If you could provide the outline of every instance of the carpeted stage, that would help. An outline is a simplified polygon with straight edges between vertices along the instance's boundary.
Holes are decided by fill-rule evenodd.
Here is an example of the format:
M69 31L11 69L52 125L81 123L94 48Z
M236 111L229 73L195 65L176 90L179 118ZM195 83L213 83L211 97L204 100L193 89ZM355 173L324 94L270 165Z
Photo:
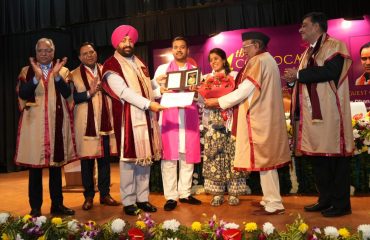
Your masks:
M322 227L326 226L347 227L352 231L356 231L358 225L363 224L370 224L370 196L357 196L351 198L352 208L353 214L337 218L323 218L320 213L308 213L303 211L303 206L315 202L316 196L299 196L295 195L287 196L283 196L286 212L284 215L272 216L255 216L250 213L256 208L250 205L251 201L259 201L261 196L252 195L242 196L240 206L229 206L226 201L221 207L212 207L209 203L211 199L210 195L203 194L195 196L204 202L199 206L193 206L179 203L177 208L171 212L164 212L163 207L165 200L162 194L156 193L152 193L150 196L151 203L158 207L158 212L152 214L152 219L158 223L170 219L177 219L181 224L190 226L193 221L205 221L215 214L218 219L239 224L246 222L254 221L260 226L267 221L273 223L278 230L284 230L286 224L292 223L298 213L302 216L306 222L311 227L315 226ZM14 215L23 215L30 212L30 208L28 202L28 171L23 171L4 174L0 174L0 187L1 191L0 204L0 212L6 211ZM89 211L83 211L81 207L84 200L82 193L64 193L64 204L77 212L74 218L82 222L92 220L102 224L116 217L119 217L132 223L137 219L137 217L123 215L122 206L113 207L107 206L101 206L99 203L99 193L95 196L93 209ZM112 163L112 180L111 194L116 200L120 200L118 164ZM43 180L44 192L44 202L42 208L42 213L49 217L50 205L50 199L48 191L48 171L44 170ZM202 216L204 212L207 217Z

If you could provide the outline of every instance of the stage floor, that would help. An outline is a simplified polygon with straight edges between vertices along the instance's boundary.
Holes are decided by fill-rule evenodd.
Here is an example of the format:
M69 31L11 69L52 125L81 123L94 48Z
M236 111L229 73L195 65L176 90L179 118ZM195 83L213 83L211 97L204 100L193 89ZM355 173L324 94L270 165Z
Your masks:
M337 218L325 218L319 213L308 213L303 211L303 206L315 202L317 197L313 196L299 196L295 195L287 196L283 196L284 203L286 210L285 214L276 216L255 216L251 214L256 208L250 205L251 201L259 201L261 196L252 195L242 196L240 205L236 206L229 206L226 201L221 207L212 207L209 203L212 197L210 195L202 194L195 196L203 201L203 205L195 206L179 203L177 208L173 211L169 212L164 211L163 207L165 200L162 194L156 193L150 194L150 202L158 207L158 211L152 214L152 219L158 223L170 219L177 219L181 224L190 226L193 221L203 221L208 220L211 216L216 215L218 219L239 224L246 222L254 221L260 226L267 221L272 223L279 230L285 229L285 225L292 222L296 218L297 214L301 215L310 227L318 226L319 227L331 226L340 227L348 227L352 232L357 230L357 226L361 224L370 224L370 196L351 197L352 209L352 214ZM28 171L0 174L0 187L1 191L0 204L0 212L5 211L15 215L22 215L27 214L31 211L28 202ZM77 212L74 218L82 222L93 220L101 224L117 217L119 217L132 223L138 218L135 216L128 216L123 213L122 206L100 206L98 193L94 200L94 207L89 211L85 211L81 209L84 198L82 193L64 193L64 204ZM112 182L111 193L112 197L118 200L120 199L119 186L119 182L118 163L112 163L112 167L111 182ZM42 211L44 215L49 216L50 206L50 199L48 189L48 171L44 170L43 180L44 196ZM203 217L205 213L208 217Z

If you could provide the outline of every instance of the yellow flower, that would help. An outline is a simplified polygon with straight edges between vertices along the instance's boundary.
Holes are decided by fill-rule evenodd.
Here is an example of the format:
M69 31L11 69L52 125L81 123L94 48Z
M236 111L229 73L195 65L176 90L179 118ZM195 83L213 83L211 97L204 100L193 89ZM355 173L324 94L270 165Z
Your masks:
M245 226L245 231L248 232L252 232L257 230L257 224L254 222L248 222L250 223L246 223Z
M193 231L200 231L202 226L200 222L196 221L192 223L191 228Z
M10 240L10 239L6 233L3 233L1 237L2 240Z
M55 225L61 225L62 223L62 219L59 217L56 217L52 218L51 222Z
M368 146L364 145L364 147L363 145L361 151L363 152L367 152L368 150Z
M352 119L352 127L354 127L356 123L356 120Z
M340 228L338 231L339 235L344 238L348 238L350 235L349 231L345 228Z
M301 223L298 228L299 231L304 234L305 233L306 233L308 229L308 225L305 223Z
M44 236L40 236L37 240L45 240L45 236L43 235Z
M23 217L22 221L25 223L26 222L31 218L32 218L32 216L28 214L27 214Z
M146 225L144 221L139 220L135 222L137 223L135 224L137 228L138 227L140 229L145 229L146 227Z

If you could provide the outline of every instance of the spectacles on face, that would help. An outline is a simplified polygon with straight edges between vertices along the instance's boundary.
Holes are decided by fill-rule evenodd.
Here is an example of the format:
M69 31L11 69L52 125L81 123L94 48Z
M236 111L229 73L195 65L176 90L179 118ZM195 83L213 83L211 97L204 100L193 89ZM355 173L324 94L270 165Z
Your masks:
M370 57L361 57L361 60L364 61L370 60Z
M50 48L48 49L37 49L37 53L51 53L55 50Z
M254 43L250 43L252 44L243 45L242 48L245 49L246 49L251 46L255 44Z

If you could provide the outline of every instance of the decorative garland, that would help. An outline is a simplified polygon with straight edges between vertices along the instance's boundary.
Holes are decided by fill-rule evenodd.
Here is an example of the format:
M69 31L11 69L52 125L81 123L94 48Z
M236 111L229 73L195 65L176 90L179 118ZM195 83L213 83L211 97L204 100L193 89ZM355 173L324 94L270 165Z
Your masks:
M56 217L49 219L44 216L36 217L32 217L28 215L21 217L12 216L8 213L0 213L0 235L2 240L40 240L53 239L78 240L92 240L96 239L103 240L142 240L146 239L163 240L198 240L202 239L207 240L239 240L243 239L260 240L299 240L303 239L312 240L345 240L363 240L370 239L370 224L363 224L357 227L357 231L352 233L345 227L337 229L336 227L330 226L322 228L315 227L310 230L309 227L299 215L292 224L287 224L285 230L279 231L269 222L264 223L260 228L255 222L247 222L240 226L234 223L221 220L218 221L215 215L208 219L205 214L206 221L203 222L195 221L189 227L182 225L175 219L167 220L162 223L156 224L147 213L144 218L139 217L133 227L127 222L119 218L114 219L101 225L91 220L86 223L81 223L74 219Z

